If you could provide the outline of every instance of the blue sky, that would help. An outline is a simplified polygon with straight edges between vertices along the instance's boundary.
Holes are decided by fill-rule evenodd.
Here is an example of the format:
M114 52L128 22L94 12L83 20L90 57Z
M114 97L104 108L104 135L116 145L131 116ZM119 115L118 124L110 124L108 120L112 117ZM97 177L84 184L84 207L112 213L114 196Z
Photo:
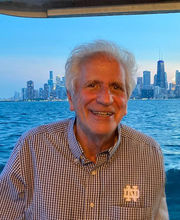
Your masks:
M134 53L138 64L138 75L142 75L142 70L150 70L153 76L156 72L156 64L159 57L165 61L165 69L170 83L173 79L176 70L180 70L180 13L168 14L134 15L109 16L70 18L54 18L48 19L24 18L2 15L0 15L0 98L5 98L13 96L15 91L20 91L22 87L26 87L26 81L33 80L36 88L42 87L48 78L49 70L53 70L55 75L64 75L64 67L65 61L69 53L76 45L98 39L110 40L115 42Z

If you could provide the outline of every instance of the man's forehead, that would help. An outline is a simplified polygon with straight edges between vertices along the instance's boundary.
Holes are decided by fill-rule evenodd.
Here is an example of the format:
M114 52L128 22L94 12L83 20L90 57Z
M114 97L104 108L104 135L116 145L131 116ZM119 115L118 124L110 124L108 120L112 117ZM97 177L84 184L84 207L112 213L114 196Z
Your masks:
M104 83L110 84L115 83L124 83L125 75L125 73L123 69L121 70L119 67L114 69L115 70L110 69L111 66L108 66L110 67L106 69L106 67L103 68L103 67L96 68L96 64L95 67L93 64L92 68L88 69L87 69L85 65L84 68L82 67L80 72L81 72L79 76L79 81L84 82L84 83L89 82ZM91 65L90 63L87 65Z
M107 56L106 54L102 53L97 53L90 57L89 57L82 62L81 63L79 67L80 72L86 72L87 70L87 68L94 69L94 68L100 70L100 71L108 68L112 70L111 72L112 74L112 71L116 71L119 72L119 76L120 75L124 74L125 70L124 66L120 61L115 58L111 56Z
M98 52L91 54L83 59L81 63L81 64L85 63L84 64L88 62L94 61L98 61L100 62L105 60L114 61L120 64L119 60L113 55L109 53L105 52Z
M85 59L80 63L79 67L79 71L84 74L87 70L91 69L93 71L99 70L100 72L106 69L107 71L108 69L108 68L112 70L111 73L112 71L116 71L120 72L120 76L125 70L124 65L119 61L115 58L111 56L112 57L110 57L105 54L101 54L97 53L99 54L94 54L94 55Z

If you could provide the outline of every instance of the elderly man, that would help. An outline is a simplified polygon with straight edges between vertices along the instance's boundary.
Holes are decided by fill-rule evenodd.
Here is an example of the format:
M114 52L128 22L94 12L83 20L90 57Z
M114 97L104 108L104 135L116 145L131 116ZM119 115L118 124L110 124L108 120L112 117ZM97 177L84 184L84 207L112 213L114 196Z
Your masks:
M98 41L75 48L66 63L66 86L71 110L76 112L75 118L68 119L33 129L22 136L15 147L11 157L0 177L0 219L8 219L63 220L113 220L117 219L126 220L168 220L168 213L164 191L165 177L162 153L157 143L151 138L120 123L127 112L127 103L134 85L135 62L133 56L126 51L118 48L115 44L103 41Z

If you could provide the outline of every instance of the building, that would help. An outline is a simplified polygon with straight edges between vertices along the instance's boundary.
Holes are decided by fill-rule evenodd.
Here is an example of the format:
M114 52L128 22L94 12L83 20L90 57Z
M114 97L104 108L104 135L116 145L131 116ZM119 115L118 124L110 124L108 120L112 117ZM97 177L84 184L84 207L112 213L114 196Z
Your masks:
M149 71L143 71L143 87L150 87L151 83L151 72Z
M169 90L173 90L174 92L176 85L175 83L174 83L169 83Z
M39 99L43 99L43 92L44 92L43 88L39 88L39 93L38 97Z
M66 88L63 86L57 86L56 89L56 97L61 100L66 100L67 98Z
M154 89L150 88L148 89L142 89L141 92L141 98L145 98L150 99L154 98Z
M60 75L57 75L56 78L56 86L59 85L57 86L61 86L61 80Z
M53 81L53 71L49 71L49 79Z
M137 77L137 81L136 90L136 97L139 98L141 97L141 92L143 85L143 78L141 77Z
M154 77L154 84L152 85L157 86L157 74L155 74Z
M36 101L39 97L39 91L38 90L34 90L34 98Z
M140 88L142 88L143 82L143 78L141 77L137 77L137 86L138 84Z
M65 86L65 76L63 76L62 79L62 85Z
M27 100L27 88L22 88L21 92L21 96L23 101Z
M136 99L141 98L141 92L143 84L143 78L141 77L137 77L137 81L136 86L134 90L132 92L131 98L138 98Z
M30 81L27 81L27 100L33 100L34 98L34 83L31 79Z
M165 71L164 68L164 62L163 60L159 60L157 63L157 77L156 86L159 86L161 88L167 88L166 77Z
M174 92L176 98L180 98L180 85L176 85Z
M61 86L65 86L65 77L62 77L62 80L59 74L58 76L57 74L56 79L56 85Z
M14 101L18 101L21 100L21 96L19 92L15 91L14 94Z
M165 88L168 89L168 84L167 77L167 73L165 71Z
M53 71L49 71L49 78L48 82L49 90L49 96L50 94L53 89Z
M47 83L45 83L44 86L43 94L43 98L44 100L48 100L49 96L49 87Z
M176 84L177 86L180 85L180 71L176 70L176 75L175 76L176 80Z

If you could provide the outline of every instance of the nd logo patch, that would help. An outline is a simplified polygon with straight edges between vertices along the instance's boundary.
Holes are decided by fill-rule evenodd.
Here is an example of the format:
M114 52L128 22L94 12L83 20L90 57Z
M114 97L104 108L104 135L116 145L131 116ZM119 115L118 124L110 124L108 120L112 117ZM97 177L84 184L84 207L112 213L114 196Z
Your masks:
M124 189L124 197L126 202L130 202L132 199L135 203L139 197L139 191L138 186L132 186L132 187L129 185L127 185Z

